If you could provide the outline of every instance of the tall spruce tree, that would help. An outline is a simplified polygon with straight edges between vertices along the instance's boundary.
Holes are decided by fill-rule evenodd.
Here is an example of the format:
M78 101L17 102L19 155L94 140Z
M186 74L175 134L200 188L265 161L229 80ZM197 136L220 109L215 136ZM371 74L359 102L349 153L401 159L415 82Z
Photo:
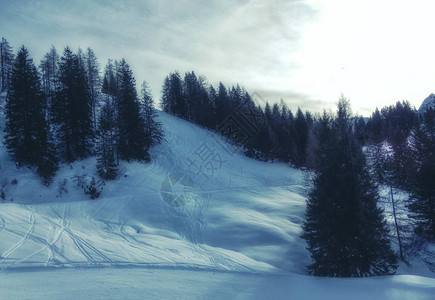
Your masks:
M169 101L171 109L171 113L183 119L187 119L187 114L188 110L186 101L184 96L183 89L183 82L180 75L178 71L174 71L176 72L170 74L169 80L170 84L169 95Z
M92 113L93 123L95 129L97 126L97 116L96 109L98 98L99 92L101 87L100 66L97 58L93 50L88 47L86 51L84 56L85 60L85 68L87 76L89 89L90 93Z
M144 81L141 86L141 109L142 117L144 121L145 128L146 144L147 147L150 147L155 144L160 143L163 138L163 132L162 125L157 119L157 113L154 107L154 103L149 86L148 86L147 82Z
M123 58L119 65L117 76L118 83L119 83L117 96L118 114L119 138L118 151L121 158L128 161L133 159L143 161L149 161L149 147L146 143L146 134L144 121L140 113L140 105L138 99L135 80L129 66Z
M293 124L294 133L295 135L294 139L296 148L296 155L294 163L298 166L304 166L305 164L307 151L308 133L308 125L307 120L304 114L300 108L298 108Z
M4 37L2 37L2 39L0 43L0 76L1 86L0 91L3 91L2 92L7 90L9 86L9 82L11 75L14 58L12 48Z
M48 184L57 169L57 160L53 152L53 147L45 118L44 109L44 101L39 78L36 68L26 48L22 46L19 51L13 65L6 103L6 115L5 142L8 150L13 159L20 165L34 166L38 167L38 172L44 179Z
M106 180L112 180L116 178L118 170L116 159L117 133L117 120L115 105L110 100L102 107L98 122L97 137L97 155L98 153L97 162L97 170L100 177Z
M83 59L79 55L75 55L67 46L64 51L59 67L59 87L55 98L51 107L51 111L54 123L57 124L56 133L63 159L69 162L73 161L78 158L83 158L88 156L92 150L93 131L91 117L92 119L91 97Z
M306 219L303 225L303 233L302 237L306 240L313 262L308 268L309 273L318 276L335 276L340 277L371 276L389 274L393 273L397 267L397 258L391 249L381 210L377 206L378 197L376 188L371 180L367 170L364 156L350 126L350 107L347 99L341 98L338 105L338 113L335 119L325 114L320 122L319 129L319 144L317 152L317 160L312 189L307 200Z
M109 59L107 63L104 71L104 75L102 85L102 93L106 94L108 96L116 96L118 87L117 85L116 72L115 66L113 62L113 60Z
M39 68L40 68L40 72L42 76L42 84L43 92L45 99L46 112L45 113L47 119L50 120L50 117L47 110L51 107L53 99L56 95L58 86L58 76L59 64L60 58L55 47L53 45L49 52L45 54L44 58L41 61Z
M412 133L407 145L407 149L409 160L401 167L406 169L408 181L407 188L410 192L409 208L411 212L411 217L415 222L417 226L416 230L419 235L429 240L435 238L435 123L435 113L433 109L430 109L422 116L423 120L419 125Z

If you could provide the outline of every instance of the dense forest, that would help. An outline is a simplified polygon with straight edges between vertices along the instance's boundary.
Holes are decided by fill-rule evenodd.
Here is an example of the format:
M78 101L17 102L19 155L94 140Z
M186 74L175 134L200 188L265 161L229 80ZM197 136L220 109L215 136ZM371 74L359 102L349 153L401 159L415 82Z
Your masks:
M68 163L91 156L97 156L97 170L102 179L109 180L116 177L119 160L129 160L149 161L149 148L160 141L163 133L157 120L153 100L146 82L142 83L142 87L138 95L135 79L129 64L123 59L108 62L102 78L98 60L92 49L88 48L84 53L80 48L75 54L66 46L61 57L53 46L41 61L39 67L35 65L27 49L23 45L14 56L8 42L3 38L1 49L1 77L2 91L7 91L5 110L6 120L4 131L5 144L11 157L17 165L35 168L44 181L48 185L58 169L59 163Z
M227 87L222 83L215 86L209 84L204 76L197 76L193 71L185 73L183 77L176 71L164 78L159 106L163 111L217 132L250 157L267 162L280 161L304 170L311 178L302 237L306 240L313 262L307 269L312 274L322 276L369 276L393 273L397 266L397 256L403 261L424 243L435 240L435 170L434 109L418 112L406 100L377 110L368 118L353 115L349 100L342 96L338 101L337 112L314 113L297 108L295 113L282 101L258 106L245 88L238 85ZM17 165L34 168L48 186L61 163L68 163L91 156L97 156L98 175L104 180L116 179L120 160L149 162L149 149L164 137L148 84L144 82L138 91L130 65L124 60L109 60L102 73L97 57L92 49L73 51L66 46L61 56L53 46L37 67L23 45L15 54L4 37L1 42L1 91L6 92L4 141L11 158ZM393 208L389 214L380 208L387 204ZM394 197L399 192L406 195L406 199Z

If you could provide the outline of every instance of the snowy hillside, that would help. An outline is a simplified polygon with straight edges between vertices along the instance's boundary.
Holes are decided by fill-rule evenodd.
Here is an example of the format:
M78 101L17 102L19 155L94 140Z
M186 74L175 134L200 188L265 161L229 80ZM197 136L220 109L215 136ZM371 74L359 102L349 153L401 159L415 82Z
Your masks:
M78 181L89 181L90 176L97 177L93 158L62 167L50 188L44 187L37 176L30 170L15 168L3 148L1 154L2 178L9 183L5 188L6 200L0 212L1 239L0 250L0 268L39 266L118 265L132 264L197 267L241 271L249 270L258 271L272 270L276 267L301 273L308 258L299 238L301 218L304 210L304 198L299 194L302 189L301 174L281 164L268 165L248 159L238 154L226 157L221 153L225 160L215 174L195 174L188 160L195 158L194 151L204 143L218 147L211 133L178 119L160 112L166 135L166 141L154 149L152 164L124 163L119 179L105 184L101 197L96 201L91 201L78 186ZM187 204L181 207L172 207L162 200L161 188L167 176L178 173L190 177L194 186ZM61 196L60 187L64 182L64 191ZM17 179L17 184L11 184L12 179ZM297 247L288 247L292 243L296 243Z
M303 240L299 237L305 208L304 174L283 164L269 164L246 158L239 150L211 132L160 111L159 118L165 130L165 140L152 150L152 162L148 164L122 162L120 175L116 180L106 183L98 200L91 200L83 191L82 184L89 183L92 176L96 178L95 159L91 158L61 167L50 187L43 186L39 177L32 170L16 168L9 158L4 146L0 143L0 183L5 195L4 203L0 203L0 295L12 299L33 297L78 299L84 297L109 298L139 298L146 293L152 298L233 298L236 294L241 298L280 298L293 295L294 299L310 299L309 294L324 299L339 297L345 299L356 289L366 295L368 287L371 297L378 294L381 299L408 299L411 294L427 300L435 291L435 279L416 276L395 276L386 278L357 280L321 279L305 276L304 268L310 261ZM41 286L49 286L48 291L37 289ZM124 286L119 282L129 282L128 287ZM23 294L22 285L28 288ZM340 293L334 293L335 288L340 289Z

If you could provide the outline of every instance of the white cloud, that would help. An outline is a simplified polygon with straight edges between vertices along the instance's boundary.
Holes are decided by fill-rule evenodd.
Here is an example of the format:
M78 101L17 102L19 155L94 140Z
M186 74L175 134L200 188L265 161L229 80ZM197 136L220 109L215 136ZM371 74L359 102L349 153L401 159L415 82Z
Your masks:
M323 105L331 107L342 93L351 98L355 111L365 112L368 108L390 104L397 100L408 99L416 106L432 91L435 47L432 36L432 13L434 6L431 1L403 1L277 0L204 1L196 0L172 1L151 0L107 1L26 1L3 3L0 13L0 26L2 33L15 47L25 43L37 62L53 44L61 52L64 46L93 48L103 67L108 58L125 58L132 66L138 81L147 80L158 100L164 76L176 69L183 73L190 70L206 75L211 83L242 84L249 92L261 91L263 97L271 101L286 100L291 108L318 109Z

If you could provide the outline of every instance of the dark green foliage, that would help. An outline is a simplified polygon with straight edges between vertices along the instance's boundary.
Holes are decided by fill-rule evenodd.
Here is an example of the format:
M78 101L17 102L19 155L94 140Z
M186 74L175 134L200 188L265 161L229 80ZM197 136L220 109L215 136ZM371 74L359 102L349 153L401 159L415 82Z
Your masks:
M162 125L157 119L157 113L154 107L154 103L148 84L144 81L141 87L141 109L142 117L144 121L145 129L145 134L146 138L145 143L147 147L151 147L152 145L160 143L163 138L164 133L163 132Z
M132 160L149 161L149 156L148 151L149 147L146 143L146 136L144 120L140 114L140 106L137 95L135 80L129 65L128 65L123 58L120 63L117 75L118 85L117 101L118 109L118 119L119 135L118 150L120 158L128 161Z
M371 143L375 144L379 144L383 139L383 127L384 121L378 108L377 107L375 111L372 115L368 122L367 127L368 133L368 137Z
M216 96L215 104L216 112L216 121L217 125L222 124L227 117L228 117L231 112L231 106L229 100L228 93L226 87L222 84L224 83L220 82L218 88Z
M14 57L13 53L12 48L4 37L3 37L0 43L0 81L1 83L0 87L0 91L4 91L8 89L11 76Z
M84 62L88 83L90 94L90 99L92 112L93 126L95 129L97 125L97 116L96 109L97 101L101 86L100 67L99 63L95 54L93 50L88 47L84 56Z
M410 158L404 166L409 176L407 176L407 185L411 195L409 206L411 212L411 216L417 224L417 233L431 239L435 238L435 140L434 111L430 109L423 117L422 123L412 132L411 137L407 146L408 157Z
M387 232L381 211L377 206L378 197L376 188L371 180L366 168L365 159L349 124L350 112L348 102L342 98L339 103L338 115L335 119L325 113L318 127L319 141L315 173L312 190L307 201L306 218L303 227L304 232L302 237L306 240L313 262L308 268L309 273L318 276L333 276L346 277L383 275L393 273L397 266L397 259L391 249L387 236Z
M304 166L306 159L306 154L308 138L308 124L304 114L299 107L298 109L293 123L295 147L296 151L295 156L295 164L298 166Z
M98 123L97 136L98 143L97 150L97 170L100 177L106 180L112 180L116 178L118 170L118 167L116 161L116 146L118 137L117 136L116 117L114 105L109 101L102 108Z
M14 62L7 98L6 109L5 143L12 159L20 165L36 166L40 175L44 178L44 182L48 184L57 169L57 160L52 151L53 146L45 119L44 110L44 101L41 89L39 77L35 66L29 55L27 50L23 45L20 49Z
M117 94L118 85L117 82L115 65L111 59L109 59L107 64L105 68L103 81L102 84L102 93L112 96L116 96Z
M56 96L57 91L59 86L58 82L59 74L59 66L60 58L57 52L56 48L52 47L49 52L45 54L44 58L42 59L39 67L42 78L42 87L45 100L45 115L47 119L49 117L48 110L52 105L53 100Z
M183 82L179 73L176 71L165 78L164 84L162 88L162 100L161 104L162 108L165 112L169 113L184 119L188 119L188 110L186 101L184 97L183 90Z
M57 126L56 131L56 137L58 140L62 158L67 162L71 162L79 158L85 158L91 153L92 147L93 131L91 117L92 119L91 96L88 84L88 80L82 59L79 55L73 54L67 46L64 51L59 67L59 88L51 107L52 119Z

